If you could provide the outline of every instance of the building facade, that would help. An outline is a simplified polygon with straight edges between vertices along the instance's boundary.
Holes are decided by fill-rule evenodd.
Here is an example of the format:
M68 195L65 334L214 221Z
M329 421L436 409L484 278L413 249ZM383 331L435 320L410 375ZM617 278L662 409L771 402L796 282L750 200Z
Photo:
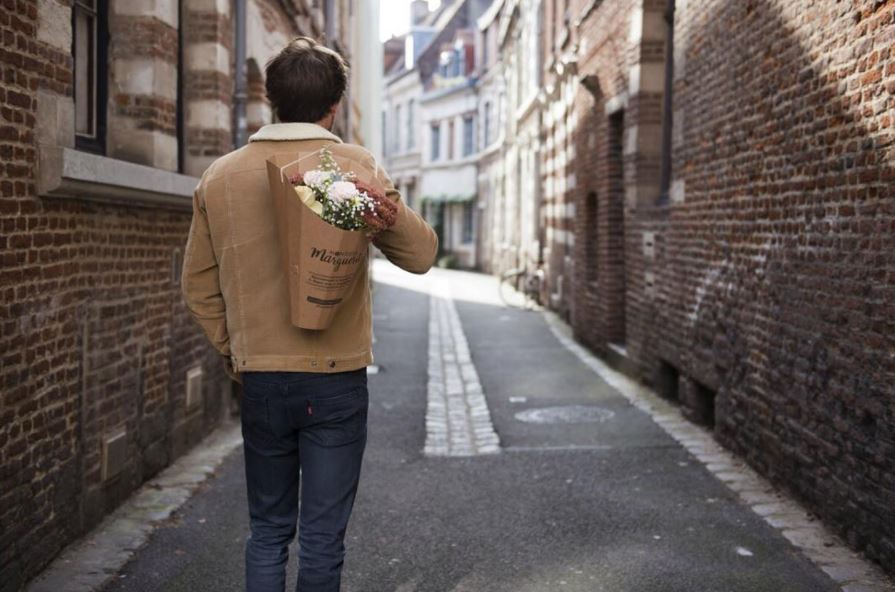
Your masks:
M383 62L390 65L385 72L382 124L386 153L386 168L407 202L421 213L436 230L443 263L469 268L477 265L476 237L480 214L477 197L478 107L476 85L476 20L488 5L486 0L444 0L432 11L424 0L417 0L411 4L411 27L406 35L386 41L383 45Z
M569 320L579 341L681 404L684 415L713 429L717 438L775 483L790 490L851 543L891 571L895 569L895 390L895 333L889 331L893 284L887 265L895 253L891 230L895 205L892 144L895 107L895 6L868 0L849 4L767 0L735 3L711 0L496 0L478 22L480 118L490 117L495 93L506 112L503 141L488 135L479 154L479 194L484 211L478 239L481 269L497 274L512 267L543 271L540 301Z
M503 199L505 195L504 155L506 148L506 86L503 65L498 48L499 18L503 3L499 1L493 3L477 22L478 37L477 50L478 138L479 151L477 155L477 200L478 222L476 236L477 269L496 275L514 266L513 257L514 247L510 240L507 212Z
M208 434L230 411L232 385L219 358L181 303L179 276L197 179L209 162L240 144L251 131L272 120L264 95L263 67L268 57L299 33L326 40L352 58L354 14L348 1L270 0L144 0L21 0L0 11L3 50L0 54L0 241L2 306L0 316L0 517L0 590L19 590L67 544L89 530L139 486ZM338 128L346 137L362 127L364 101L357 95L346 101Z
M433 75L429 90L421 97L422 127L424 142L421 176L421 190L423 213L439 232L441 250L449 256L458 267L473 268L476 262L475 242L477 191L477 93L472 73L474 69L474 38L472 29L458 30L453 39L441 46L439 54L439 68Z

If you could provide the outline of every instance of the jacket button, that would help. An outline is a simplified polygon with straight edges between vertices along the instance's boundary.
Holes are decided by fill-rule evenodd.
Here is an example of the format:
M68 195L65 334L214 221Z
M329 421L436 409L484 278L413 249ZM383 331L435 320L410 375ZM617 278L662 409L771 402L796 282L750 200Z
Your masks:
M330 361L328 364L330 368L335 368L336 364L336 362L334 361Z
M316 360L312 360L310 363L311 367L317 367L318 363Z

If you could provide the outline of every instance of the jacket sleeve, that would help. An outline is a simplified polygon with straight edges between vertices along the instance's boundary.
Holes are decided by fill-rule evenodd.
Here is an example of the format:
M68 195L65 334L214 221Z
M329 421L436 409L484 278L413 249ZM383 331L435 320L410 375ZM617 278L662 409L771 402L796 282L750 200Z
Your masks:
M218 263L213 250L203 195L204 178L194 192L192 201L193 209L191 224L184 254L181 278L181 292L185 304L213 346L225 358L225 365L230 376L235 379L230 368L230 342L226 324L225 304L220 284Z
M389 177L383 169L374 164L376 168L376 177L386 190L386 196L398 205L396 221L393 226L378 233L371 242L380 249L387 259L399 267L411 273L424 274L434 265L438 251L438 236L429 224L402 200L400 194Z

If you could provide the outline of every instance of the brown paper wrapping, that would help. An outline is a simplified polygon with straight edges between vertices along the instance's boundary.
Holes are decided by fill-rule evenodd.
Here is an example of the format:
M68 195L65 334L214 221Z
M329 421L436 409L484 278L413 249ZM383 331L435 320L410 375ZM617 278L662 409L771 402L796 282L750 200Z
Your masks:
M363 231L347 231L328 224L301 201L289 179L290 176L320 167L320 152L314 151L273 155L267 160L268 180L277 216L279 246L289 293L291 322L298 328L320 330L326 329L335 317L343 300L352 289L361 269L367 262L369 240ZM382 184L375 182L375 172L355 161L333 154L333 158L343 172L353 171L358 179L365 182L380 190Z

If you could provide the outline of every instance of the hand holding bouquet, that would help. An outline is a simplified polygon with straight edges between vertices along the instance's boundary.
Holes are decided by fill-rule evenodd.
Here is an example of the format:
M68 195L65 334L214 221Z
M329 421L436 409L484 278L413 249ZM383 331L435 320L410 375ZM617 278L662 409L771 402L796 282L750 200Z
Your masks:
M290 176L289 180L300 200L325 221L338 228L351 231L364 230L369 237L393 225L397 214L397 206L384 195L368 184L357 180L355 173L342 171L327 149L320 150L320 167Z

